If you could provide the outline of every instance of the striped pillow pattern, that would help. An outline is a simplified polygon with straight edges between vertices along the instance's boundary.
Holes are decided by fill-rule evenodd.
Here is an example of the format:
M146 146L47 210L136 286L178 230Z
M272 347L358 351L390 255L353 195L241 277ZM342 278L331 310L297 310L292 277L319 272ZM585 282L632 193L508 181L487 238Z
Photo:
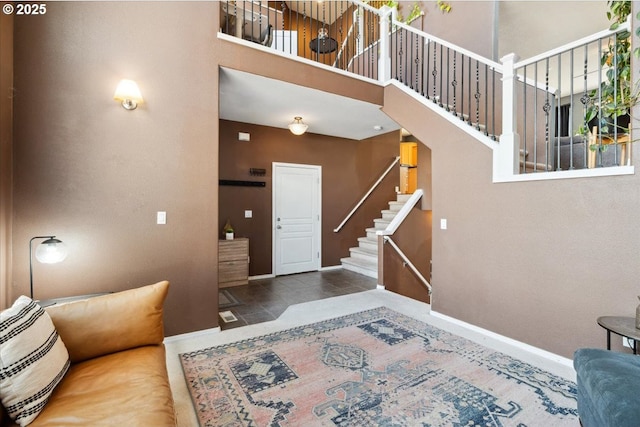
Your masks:
M41 307L28 297L20 296L12 306L0 313L0 400L10 416L19 426L25 426L32 422L43 409L55 387L61 380L70 366L70 359L66 348L59 336L49 315Z

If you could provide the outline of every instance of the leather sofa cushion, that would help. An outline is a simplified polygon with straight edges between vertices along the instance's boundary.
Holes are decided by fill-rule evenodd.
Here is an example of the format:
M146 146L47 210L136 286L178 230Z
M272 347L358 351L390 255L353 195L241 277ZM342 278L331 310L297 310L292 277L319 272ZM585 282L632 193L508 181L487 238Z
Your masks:
M167 294L169 285L167 280L151 285L65 304L51 306L46 308L61 338L68 350L71 361L75 363L96 357L145 345L153 345L162 343L164 338L163 319L163 304Z
M93 426L161 427L175 426L176 422L171 391L166 370L165 350L163 345L154 345L141 347L123 352L115 353L72 365L64 379L55 390L41 414L37 417L30 427Z

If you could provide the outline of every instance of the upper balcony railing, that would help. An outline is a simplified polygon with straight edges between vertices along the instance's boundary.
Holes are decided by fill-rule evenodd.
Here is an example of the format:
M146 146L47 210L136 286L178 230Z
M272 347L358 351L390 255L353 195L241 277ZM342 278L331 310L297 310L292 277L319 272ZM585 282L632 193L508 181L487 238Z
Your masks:
M494 179L506 179L510 176L612 166L629 166L631 162L628 131L621 131L626 125L619 116L608 127L603 120L590 121L585 119L601 107L600 88L608 73L617 68L615 54L610 61L603 61L610 46L618 41L618 36L628 37L629 23L615 31L606 30L527 60L518 62L515 54L507 55L498 63L396 20L396 10L375 2L345 1L221 1L221 32L261 44L273 50L303 58L367 78L385 82L393 79L420 95L423 101L435 104L460 119L460 126L470 126L494 142Z

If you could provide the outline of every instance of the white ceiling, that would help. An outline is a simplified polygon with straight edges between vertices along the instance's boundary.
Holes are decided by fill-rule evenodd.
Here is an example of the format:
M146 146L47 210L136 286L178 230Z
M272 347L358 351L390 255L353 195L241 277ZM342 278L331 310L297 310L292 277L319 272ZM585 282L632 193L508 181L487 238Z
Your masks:
M269 78L227 68L220 68L220 118L228 120L286 129L295 116L300 116L309 127L307 132L344 138L359 140L400 129L400 126L383 113L377 105ZM374 126L381 126L382 130L376 130Z

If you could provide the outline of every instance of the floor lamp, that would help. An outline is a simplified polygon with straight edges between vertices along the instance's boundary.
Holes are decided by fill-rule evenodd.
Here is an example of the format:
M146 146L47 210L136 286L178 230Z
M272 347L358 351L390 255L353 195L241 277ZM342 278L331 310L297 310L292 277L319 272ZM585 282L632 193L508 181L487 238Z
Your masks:
M33 257L32 244L35 239L46 239L37 246L35 255L37 260L42 263L49 264L54 264L63 261L67 255L67 249L65 244L61 240L54 238L57 236L37 236L30 239L29 244L30 258L30 297L32 300L34 296L33 291Z

